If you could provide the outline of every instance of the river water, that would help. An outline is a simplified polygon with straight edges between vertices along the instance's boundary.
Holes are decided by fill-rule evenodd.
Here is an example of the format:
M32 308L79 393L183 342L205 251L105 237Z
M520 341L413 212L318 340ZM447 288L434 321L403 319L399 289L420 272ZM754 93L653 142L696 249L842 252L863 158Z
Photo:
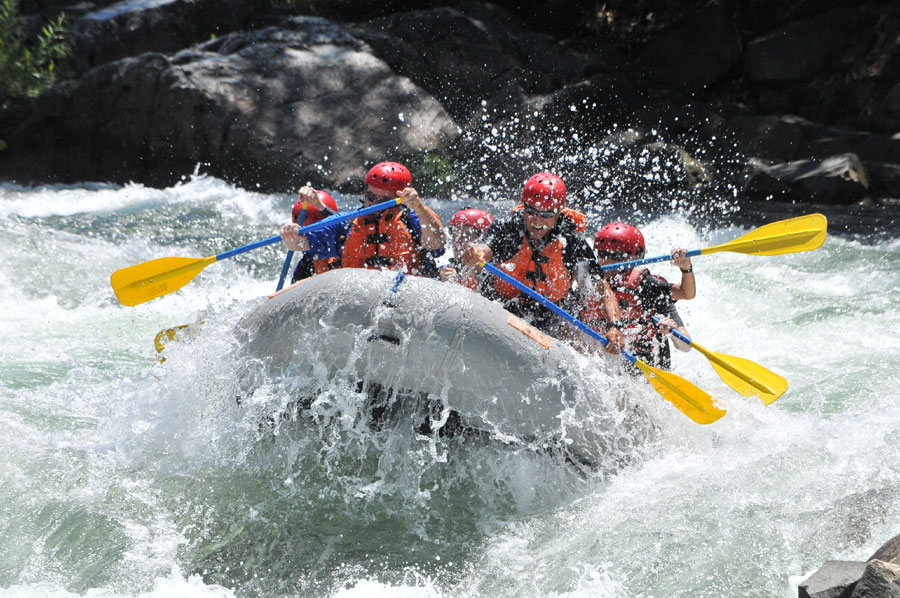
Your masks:
M0 596L276 596L699 597L796 595L796 584L828 558L863 560L900 530L900 344L899 241L832 236L815 252L772 257L719 254L694 258L700 296L680 308L695 339L708 348L757 361L789 379L789 392L769 407L733 394L698 353L676 353L674 371L708 391L729 413L711 426L695 425L647 388L638 393L652 408L657 433L641 445L626 445L599 471L577 467L555 453L493 439L417 435L402 419L376 426L336 414L313 422L279 420L278 413L287 403L278 380L260 378L250 403L235 404L235 322L274 287L284 253L275 245L211 265L181 291L133 308L117 303L108 278L117 269L166 255L206 256L271 236L289 213L293 197L249 192L201 175L162 191L141 186L0 187L0 479ZM707 226L670 214L644 225L649 255L727 242L747 229ZM161 329L202 320L198 334L166 347L167 362L160 365L152 340ZM359 399L355 386L317 378L318 392L346 406ZM329 340L298 336L314 357ZM460 204L431 202L445 220ZM671 279L676 269L659 263L651 269Z

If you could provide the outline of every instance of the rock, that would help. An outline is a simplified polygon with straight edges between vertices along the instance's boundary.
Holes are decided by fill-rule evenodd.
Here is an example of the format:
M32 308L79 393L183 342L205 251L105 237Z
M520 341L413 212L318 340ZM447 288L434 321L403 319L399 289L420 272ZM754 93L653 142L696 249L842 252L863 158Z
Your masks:
M850 598L900 598L900 565L896 565L875 559L868 562L865 571L853 589Z
M751 41L747 45L744 57L746 73L752 81L771 83L785 83L793 81L805 81L839 63L848 45L857 38L860 26L859 11L854 8L839 8L801 21L795 22Z
M878 560L888 563L900 564L900 535L897 535L886 542L868 559L869 561Z
M406 78L398 76L347 30L323 19L297 17L276 28L225 36L171 58L155 53L110 63L89 71L79 82L56 90L32 105L23 122L0 122L0 137L7 141L10 151L0 152L0 174L16 179L72 182L88 180L131 181L168 185L205 163L204 171L251 188L286 191L308 181L318 186L337 187L358 185L367 165L386 158L400 159L417 151L441 150L457 135L456 126L437 101Z
M759 159L769 163L787 162L795 158L804 137L802 128L790 119L783 116L773 115L761 115L742 114L727 120L728 139L732 140L739 154Z
M842 598L849 595L848 592L866 570L866 563L851 561L837 561L831 560L825 562L819 569L798 586L798 598Z
M634 66L645 71L653 80L674 84L688 90L702 89L716 81L741 60L742 45L739 33L734 25L730 14L718 2L711 2L685 19L678 27L654 40L636 58Z
M599 42L575 41L559 43L549 34L526 30L519 19L496 6L462 2L457 8L446 7L400 13L359 24L354 30L356 35L371 45L377 55L388 63L395 72L409 78L442 102L457 122L466 123L485 101L505 111L509 111L509 105L519 105L524 94L548 94L600 71L620 66L625 61L616 50Z
M748 165L748 175L744 188L744 195L751 199L774 199L778 201L801 201L825 204L851 204L868 195L869 186L868 177L862 164L856 154L844 154L821 160L802 160L769 166L752 159Z
M69 34L72 51L71 63L76 73L83 73L95 66L123 58L149 52L175 52L209 39L211 35L221 35L242 28L253 13L263 6L263 0L125 0L81 16L72 23Z

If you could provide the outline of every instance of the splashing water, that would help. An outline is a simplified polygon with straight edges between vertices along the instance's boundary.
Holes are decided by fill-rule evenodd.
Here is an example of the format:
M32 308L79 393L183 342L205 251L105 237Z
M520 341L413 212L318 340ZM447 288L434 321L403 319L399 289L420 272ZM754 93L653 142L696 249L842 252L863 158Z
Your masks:
M729 254L695 258L699 298L678 306L694 338L709 348L754 360L789 378L791 389L771 407L737 396L722 383L700 354L676 352L674 372L710 392L729 413L711 427L692 424L645 385L631 385L628 396L646 406L655 433L615 447L611 466L592 470L568 461L564 452L502 437L498 431L444 436L417 428L422 413L412 406L373 424L357 377L329 368L329 321L322 332L296 331L296 368L275 376L244 354L234 326L273 291L284 253L272 246L210 266L186 288L136 308L118 306L108 284L111 271L165 255L206 256L270 236L288 216L294 197L251 193L199 176L164 191L138 186L0 187L0 287L2 342L0 366L0 595L7 596L632 596L787 596L796 580L830 558L864 559L898 530L892 526L900 514L900 416L894 404L900 373L897 282L900 242L832 237L816 252L766 258ZM702 227L675 216L644 218L649 255L725 242L745 232L739 228ZM158 364L152 340L160 329L204 319L198 333L166 346L166 364ZM607 396L612 378L586 373L583 388ZM600 427L603 423L576 411L565 414L569 424ZM431 202L445 220L460 204ZM671 279L677 271L665 263L651 269Z

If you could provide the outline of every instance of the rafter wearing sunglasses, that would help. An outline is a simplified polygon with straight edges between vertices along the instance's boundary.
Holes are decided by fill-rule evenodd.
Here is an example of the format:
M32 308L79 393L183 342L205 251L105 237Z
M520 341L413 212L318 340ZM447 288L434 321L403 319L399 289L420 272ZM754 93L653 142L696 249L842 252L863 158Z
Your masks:
M542 211L537 209L529 204L524 204L524 211L528 214L535 217L539 217L544 219L548 219L552 218L558 214L558 210L554 210Z

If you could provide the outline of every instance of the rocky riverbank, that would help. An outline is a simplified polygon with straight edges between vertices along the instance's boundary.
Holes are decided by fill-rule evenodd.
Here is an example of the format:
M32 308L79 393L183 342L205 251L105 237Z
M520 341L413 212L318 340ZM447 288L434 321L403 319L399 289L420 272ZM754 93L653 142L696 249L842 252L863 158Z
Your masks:
M575 204L640 210L680 209L711 216L772 203L774 211L793 203L855 208L878 207L882 226L893 227L900 199L900 7L892 2L688 3L675 10L663 2L607 3L604 10L587 10L583 3L558 1L513 9L481 2L458 2L410 11L401 1L381 13L365 2L306 3L307 15L273 7L262 0L136 0L68 6L59 1L31 6L33 19L57 9L70 10L74 77L34 99L9 102L0 114L0 137L9 147L0 153L0 177L21 182L130 181L167 186L198 169L248 188L287 192L306 182L327 188L355 191L366 167L384 158L407 160L432 194L478 197L509 197L536 168L558 171L574 191Z
M893 598L900 595L900 536L896 536L884 544L866 561L829 561L798 585L798 598Z

